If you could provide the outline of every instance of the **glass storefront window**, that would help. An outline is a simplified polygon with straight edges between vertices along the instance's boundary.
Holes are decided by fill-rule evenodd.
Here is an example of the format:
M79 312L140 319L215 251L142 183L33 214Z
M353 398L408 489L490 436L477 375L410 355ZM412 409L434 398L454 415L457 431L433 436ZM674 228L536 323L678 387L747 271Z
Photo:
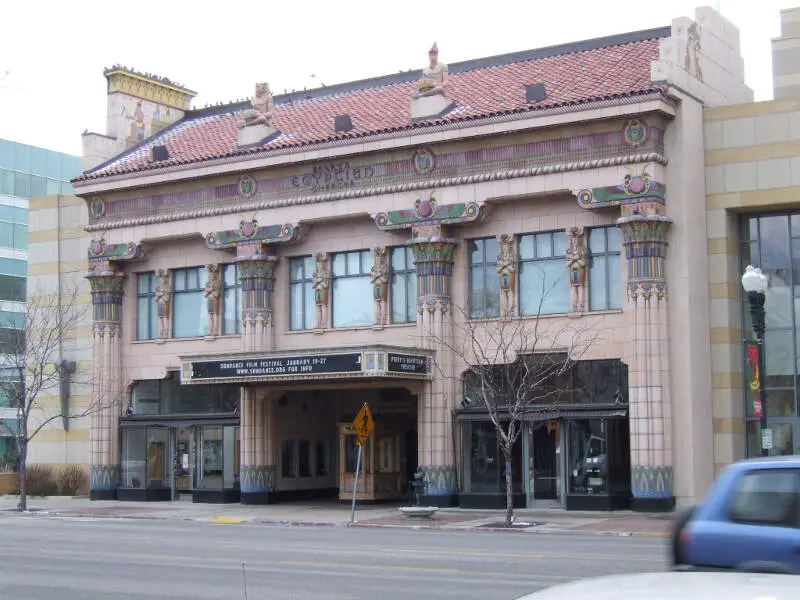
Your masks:
M134 488L143 488L146 481L146 455L147 433L146 428L126 428L122 430L122 450L121 473L121 483L122 487Z
M316 451L315 472L316 476L328 476L330 473L330 453L328 441L321 440L316 442Z
M483 421L463 422L463 463L464 467L463 488L465 492L483 494L505 494L505 459L498 443L496 429L493 423ZM522 491L522 435L519 436L512 449L512 488L515 493Z
M607 436L605 419L584 419L568 421L568 459L569 494L608 494L608 467Z
M239 403L240 391L238 385L209 385L181 386L176 377L169 377L163 380L146 380L136 382L133 387L133 394L134 414L138 416L142 415L197 414L228 414L236 412Z
M151 489L166 488L170 487L168 466L168 462L170 437L170 431L166 428L148 428L147 433L146 466L147 487Z
M214 426L199 428L198 452L200 457L197 487L204 489L222 489L224 483L223 479L224 472L223 427Z
M767 409L766 414L770 417L790 417L795 415L796 411L796 402L794 388L788 389L774 389L766 390L767 398ZM749 412L752 413L752 406L750 406Z

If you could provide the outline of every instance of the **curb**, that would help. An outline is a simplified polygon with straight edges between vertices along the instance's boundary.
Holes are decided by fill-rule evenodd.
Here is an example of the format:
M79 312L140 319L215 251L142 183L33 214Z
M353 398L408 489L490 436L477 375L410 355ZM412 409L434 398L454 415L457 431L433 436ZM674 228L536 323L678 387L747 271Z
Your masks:
M38 511L18 515L26 517L75 518L86 518L110 520L140 520L198 522L213 524L239 525L251 524L269 526L310 527L341 527L360 528L422 530L456 532L485 532L548 535L564 535L649 538L654 539L667 539L671 534L657 532L633 531L582 530L556 527L550 528L514 528L448 525L436 526L419 524L363 523L312 521L285 519L256 519L221 517L198 518L194 517L152 515L117 515L82 513L59 514L58 512Z

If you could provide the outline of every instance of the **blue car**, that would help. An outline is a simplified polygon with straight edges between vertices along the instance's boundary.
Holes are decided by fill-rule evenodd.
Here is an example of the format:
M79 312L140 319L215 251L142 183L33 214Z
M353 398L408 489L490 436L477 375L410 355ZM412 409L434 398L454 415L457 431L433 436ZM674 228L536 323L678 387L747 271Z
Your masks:
M800 574L800 456L785 456L745 460L726 467L710 490L703 504L683 510L675 520L672 539L672 563L675 568L726 569L763 572Z

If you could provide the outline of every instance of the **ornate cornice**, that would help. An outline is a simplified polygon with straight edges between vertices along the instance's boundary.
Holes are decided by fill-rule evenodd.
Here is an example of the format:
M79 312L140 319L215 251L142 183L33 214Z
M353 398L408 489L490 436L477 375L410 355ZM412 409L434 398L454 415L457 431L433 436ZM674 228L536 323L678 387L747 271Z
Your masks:
M293 206L324 203L342 199L359 198L378 195L474 184L518 178L633 164L652 163L667 165L667 159L662 153L640 153L608 158L569 162L528 168L506 170L489 173L428 180L376 187L345 190L331 193L299 196L292 198L263 200L236 205L181 212L171 214L118 220L118 221L93 224L86 227L87 231L105 231L127 227L184 220Z

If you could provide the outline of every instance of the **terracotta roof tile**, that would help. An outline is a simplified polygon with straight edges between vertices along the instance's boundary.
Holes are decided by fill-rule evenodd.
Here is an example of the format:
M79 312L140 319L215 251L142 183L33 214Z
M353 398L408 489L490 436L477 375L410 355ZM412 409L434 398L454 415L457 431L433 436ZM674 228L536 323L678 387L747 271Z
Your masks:
M246 106L241 103L212 109L190 111L185 118L129 151L79 177L77 181L133 172L176 164L184 164L272 149L298 147L332 140L359 137L452 122L484 118L498 114L537 110L644 93L656 89L650 77L651 62L659 58L659 35L647 39L509 63L451 72L448 84L448 96L457 103L457 108L441 118L414 123L410 119L410 99L417 80L351 90L329 94L289 103L277 95L273 124L282 134L264 147L238 151L236 141L241 112ZM545 99L533 105L525 101L525 85L542 82L547 90ZM351 114L353 130L338 134L334 129L334 116ZM149 159L153 145L167 145L170 159L154 164Z

